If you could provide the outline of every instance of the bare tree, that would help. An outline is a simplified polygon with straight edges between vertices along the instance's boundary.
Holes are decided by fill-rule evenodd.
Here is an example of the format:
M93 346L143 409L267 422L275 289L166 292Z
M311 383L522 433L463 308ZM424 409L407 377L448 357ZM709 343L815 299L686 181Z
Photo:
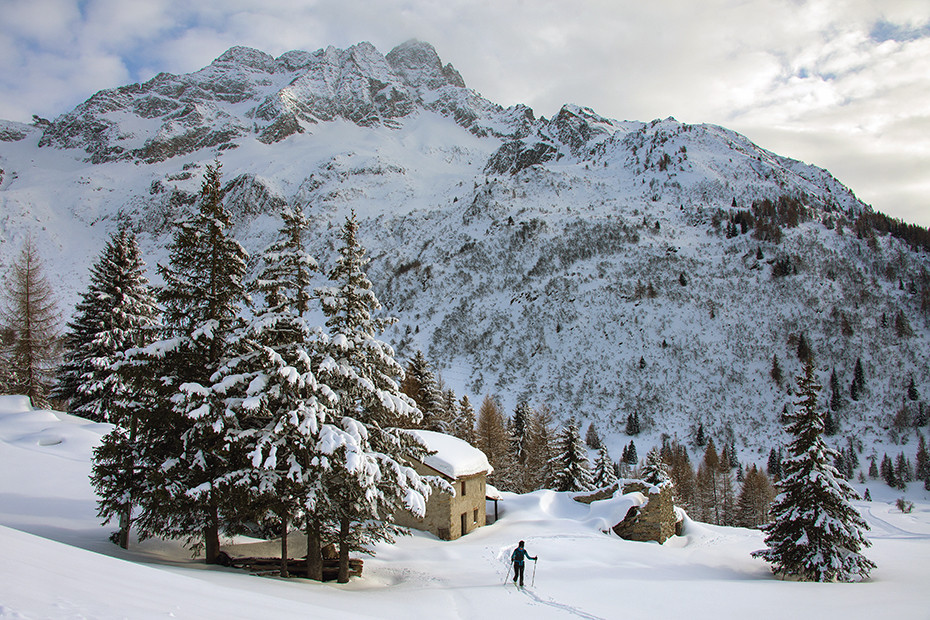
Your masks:
M53 381L54 371L60 356L59 324L61 319L51 285L45 276L43 264L37 248L31 238L26 239L19 259L13 264L9 274L0 309L0 331L4 336L0 340L2 363L9 371L3 386L5 392L29 396L34 407L45 407L49 405L47 396Z

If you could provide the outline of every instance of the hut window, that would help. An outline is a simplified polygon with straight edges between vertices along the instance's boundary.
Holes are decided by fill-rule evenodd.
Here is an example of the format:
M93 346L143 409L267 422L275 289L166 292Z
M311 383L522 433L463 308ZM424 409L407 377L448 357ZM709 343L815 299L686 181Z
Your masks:
M466 494L466 481L464 480L462 480L461 485L461 492L462 496L465 496Z

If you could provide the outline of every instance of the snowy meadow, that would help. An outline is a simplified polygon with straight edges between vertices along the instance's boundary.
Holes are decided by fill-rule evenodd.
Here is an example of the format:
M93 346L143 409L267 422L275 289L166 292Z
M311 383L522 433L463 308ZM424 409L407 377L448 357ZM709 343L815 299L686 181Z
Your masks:
M655 618L930 618L930 502L925 491L912 483L908 496L916 508L906 515L894 506L900 493L874 481L869 486L874 501L855 503L869 524L872 546L865 554L878 565L867 582L855 584L789 582L773 577L767 564L748 555L763 546L761 533L752 530L713 526L686 519L685 533L662 544L629 542L605 532L614 511L624 508L576 504L567 493L540 491L524 495L504 494L499 521L450 543L419 531L392 544L377 544L374 557L366 557L363 576L343 585L252 576L236 569L208 567L175 541L148 540L125 551L107 540L115 525L102 526L96 516L96 499L89 481L92 449L110 428L59 412L34 410L21 397L0 397L0 548L4 549L0 578L0 618L309 618L473 618L506 617L561 618L615 618L644 615ZM506 581L510 551L521 538L538 562L527 567L527 588L519 591ZM223 539L223 546L251 541Z

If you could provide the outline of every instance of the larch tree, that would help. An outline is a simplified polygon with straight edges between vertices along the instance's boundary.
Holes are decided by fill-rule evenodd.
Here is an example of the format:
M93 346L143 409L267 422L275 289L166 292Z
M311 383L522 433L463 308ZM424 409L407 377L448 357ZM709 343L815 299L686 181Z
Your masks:
M818 394L821 388L815 376L813 361L807 360L803 371L797 378L795 410L789 414L786 429L791 438L783 464L783 476L777 486L779 493L771 507L772 521L764 527L766 548L751 554L770 563L774 573L809 581L856 581L866 578L875 565L860 552L871 544L863 533L870 528L850 502L859 496L832 465L836 453L823 441L823 413L818 406Z
M68 401L71 413L99 422L110 422L114 427L94 450L91 480L98 494L98 515L107 522L117 517L120 523L115 542L128 549L133 500L141 487L141 470L136 442L141 418L148 409L139 407L140 395L123 369L127 351L147 344L154 338L158 315L154 294L144 274L145 268L135 237L124 229L110 237L97 263L91 270L90 285L78 304L65 341L65 360L59 371L59 382L52 396Z
M19 258L13 263L10 276L0 310L0 364L7 367L5 392L28 396L34 407L45 408L49 406L48 398L54 379L54 373L60 354L59 322L60 317L54 292L44 272L44 267L39 251L31 237L25 240Z
M503 412L500 406L492 396L488 395L483 400L478 412L476 431L476 447L485 453L494 471L489 478L490 482L504 490L510 490L510 481L512 465L510 457L509 435Z
M451 488L436 479L421 477L407 462L426 458L426 449L412 434L394 425L416 426L422 415L415 402L400 390L403 369L395 359L393 348L377 338L393 320L372 316L381 306L365 273L365 251L358 239L358 224L353 212L342 228L338 260L328 275L330 283L316 290L326 319L327 338L322 349L324 355L320 367L325 373L326 383L335 391L337 425L354 439L353 448L341 450L337 456L343 458L324 479L339 543L339 582L348 582L348 556L350 548L363 548L373 541L388 540L405 531L393 524L393 514L406 509L419 517L423 515L432 484L451 492Z
M553 483L553 476L551 461L554 455L554 432L552 427L554 414L548 405L544 404L534 409L528 421L526 429L525 453L526 457L525 463L526 481L530 491L547 488Z
M737 501L736 512L736 525L740 527L753 528L759 528L769 522L769 511L775 495L774 487L763 469L751 465L747 470Z

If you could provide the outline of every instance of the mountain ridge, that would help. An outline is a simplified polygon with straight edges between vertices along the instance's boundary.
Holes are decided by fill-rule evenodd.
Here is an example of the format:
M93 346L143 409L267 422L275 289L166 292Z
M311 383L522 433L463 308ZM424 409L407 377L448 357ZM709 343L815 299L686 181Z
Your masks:
M72 302L107 233L126 223L139 233L150 267L162 260L171 222L194 202L204 164L218 157L223 162L228 204L237 218L237 235L253 254L274 236L276 210L287 202L304 208L314 227L313 249L325 261L333 255L331 231L351 209L358 212L378 295L401 321L391 337L403 357L423 348L458 394L497 394L508 409L524 399L597 423L618 447L627 413L639 412L651 442L663 433L685 439L698 423L715 435L737 435L741 449L758 452L778 439L778 416L798 365L792 348L802 333L811 343L823 374L835 366L847 386L855 359L862 359L870 379L867 399L848 402L838 416L844 429L880 446L888 442L907 376L929 377L927 316L919 301L928 284L926 255L889 236L856 229L861 215L874 212L827 171L762 149L740 134L715 125L688 125L670 118L648 122L611 120L582 105L567 104L548 120L522 104L505 108L481 97L427 44L413 40L382 56L371 44L271 56L251 48L233 47L202 70L179 77L161 73L145 83L103 91L46 125L0 124L0 234L0 265L8 265L25 233L48 239L49 261L66 282L62 297ZM767 376L774 355L781 359L787 380L778 385ZM899 338L893 326L901 312L912 333Z

